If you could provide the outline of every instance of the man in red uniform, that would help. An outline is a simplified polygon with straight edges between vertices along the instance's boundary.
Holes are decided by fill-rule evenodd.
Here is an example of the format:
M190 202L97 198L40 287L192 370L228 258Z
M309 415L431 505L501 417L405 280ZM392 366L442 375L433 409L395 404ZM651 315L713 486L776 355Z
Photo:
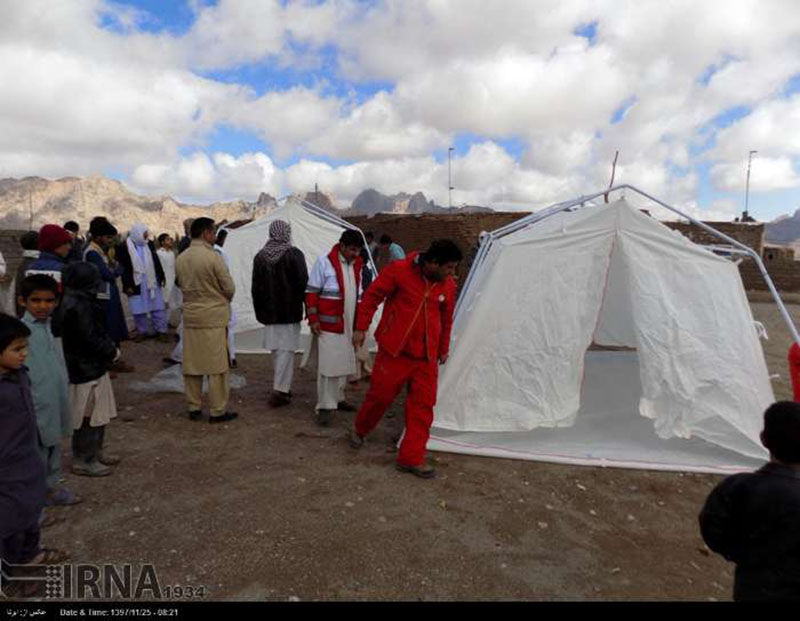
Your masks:
M363 445L364 437L373 430L404 385L409 387L405 408L405 432L397 458L397 469L425 478L435 477L434 468L424 465L425 449L429 434L437 392L438 365L447 361L456 290L453 274L463 254L451 240L435 240L425 253L411 253L406 259L393 262L384 269L363 295L357 314L353 343L360 348L377 307L385 301L381 322L376 332L379 350L375 359L370 388L356 417L349 441L354 449Z

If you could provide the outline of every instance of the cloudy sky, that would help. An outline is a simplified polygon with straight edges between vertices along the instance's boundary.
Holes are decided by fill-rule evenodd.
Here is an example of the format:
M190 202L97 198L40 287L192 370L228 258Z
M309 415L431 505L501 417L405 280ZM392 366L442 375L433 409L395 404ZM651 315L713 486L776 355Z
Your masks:
M607 186L615 149L621 151L616 177L709 218L731 218L743 208L747 152L755 148L751 182L751 213L762 220L800 208L800 11L795 0L584 0L385 0L381 1L179 0L0 0L0 177L107 174L145 194L169 193L190 201L254 199L261 190L278 196L319 186L344 206L368 186L387 193L421 190L441 204L447 204L448 148L452 146L453 204L484 204L499 209L530 209Z

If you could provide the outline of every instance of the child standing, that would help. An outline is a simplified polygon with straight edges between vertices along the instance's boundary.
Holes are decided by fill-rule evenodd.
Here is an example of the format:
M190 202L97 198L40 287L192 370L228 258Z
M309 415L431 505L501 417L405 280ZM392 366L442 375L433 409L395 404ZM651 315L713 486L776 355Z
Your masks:
M119 463L120 459L103 451L105 425L117 415L115 399L108 369L119 356L119 350L107 332L105 317L96 295L101 283L100 273L94 265L83 262L70 264L63 271L64 298L56 313L57 321L63 340L63 346L69 380L69 398L73 416L73 474L85 476L104 476L111 473L109 466Z
M26 309L23 320L31 333L29 338L27 365L31 382L38 432L39 450L45 465L48 505L70 505L81 501L67 488L61 486L62 473L60 439L72 435L72 418L68 397L68 380L62 352L52 333L51 316L57 304L58 284L52 277L41 274L26 277L21 284L18 304Z
M39 519L45 498L45 481L44 468L37 452L37 429L29 378L24 363L27 353L27 341L30 331L19 319L0 313L0 559L10 564L52 564L61 562L67 558L62 551L41 549Z
M765 412L761 441L770 452L770 462L754 473L742 473L726 478L711 492L699 517L702 536L710 548L736 564L733 596L735 601L800 600L800 404L786 401L773 404Z

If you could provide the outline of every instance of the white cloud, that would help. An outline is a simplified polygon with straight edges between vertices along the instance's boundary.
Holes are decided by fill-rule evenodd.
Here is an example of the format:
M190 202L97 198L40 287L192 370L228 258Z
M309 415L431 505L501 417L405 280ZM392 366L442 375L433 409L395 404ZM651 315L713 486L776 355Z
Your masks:
M282 190L281 173L265 153L247 153L237 157L224 153L215 153L212 158L200 151L171 163L139 165L133 172L132 181L135 188L144 193L168 193L187 201L204 202L241 199L254 201L262 191L278 197Z
M787 157L770 158L766 157L753 158L751 170L750 185L751 193L795 188L800 187L800 176L791 159ZM746 162L718 163L711 169L711 177L714 184L718 189L729 191L744 191L746 186Z
M0 33L0 176L87 174L111 169L131 171L135 183L152 191L211 198L253 195L262 187L307 189L316 180L343 199L371 186L386 192L422 190L446 204L446 166L433 160L432 151L446 148L457 134L471 133L478 140L464 157L454 160L455 202L520 206L541 204L605 186L615 149L620 149L619 181L636 184L667 200L686 205L697 198L698 179L693 166L708 160L716 187L737 192L743 181L742 161L749 149L760 150L753 169L752 192L800 187L793 162L800 158L800 95L786 100L780 93L789 77L800 73L800 25L794 0L636 2L631 0L578 1L386 0L368 6L354 0L282 2L278 0L223 0L211 6L195 3L196 21L184 36L139 32L143 12L102 0L30 1L4 4ZM200 78L197 70L237 68L248 63L267 63L280 68L319 68L320 81L313 85L264 89ZM259 135L272 154L176 156L181 150L203 148L220 122ZM363 101L345 90L364 78L387 81L388 87ZM749 106L753 113L720 131L710 121L734 106ZM340 75L355 82L330 88L330 49L337 49ZM512 136L525 145L520 162L509 156L496 142ZM595 43L574 35L576 26L597 22ZM633 96L636 103L618 124L610 123L615 111ZM306 158L282 172L272 162L292 155ZM698 156L690 147L715 138L715 146ZM316 157L355 162L341 167L312 161ZM99 26L105 15L124 32L112 32Z

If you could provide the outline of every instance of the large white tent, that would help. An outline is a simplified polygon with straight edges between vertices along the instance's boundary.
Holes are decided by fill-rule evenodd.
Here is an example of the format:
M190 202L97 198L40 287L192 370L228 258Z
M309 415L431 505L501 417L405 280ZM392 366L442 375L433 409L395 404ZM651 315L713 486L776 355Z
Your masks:
M758 466L768 455L758 440L764 408L775 401L763 353L737 266L621 200L610 203L566 210L559 204L546 216L507 234L493 236L478 257L459 301L450 360L441 370L437 408L429 449L565 463L693 471L729 472ZM617 351L587 351L593 343Z
M290 223L292 230L292 243L304 253L309 273L318 257L328 254L346 228L359 230L340 218L294 196L288 196L282 205L270 213L239 228L229 230L225 248L230 260L230 268L236 288L233 306L237 314L237 324L234 330L238 353L267 353L264 344L264 326L257 321L252 303L251 288L253 261L255 256L263 247L269 237L269 226L275 220L280 219ZM303 322L302 327L303 340L307 345L309 333L307 323Z

